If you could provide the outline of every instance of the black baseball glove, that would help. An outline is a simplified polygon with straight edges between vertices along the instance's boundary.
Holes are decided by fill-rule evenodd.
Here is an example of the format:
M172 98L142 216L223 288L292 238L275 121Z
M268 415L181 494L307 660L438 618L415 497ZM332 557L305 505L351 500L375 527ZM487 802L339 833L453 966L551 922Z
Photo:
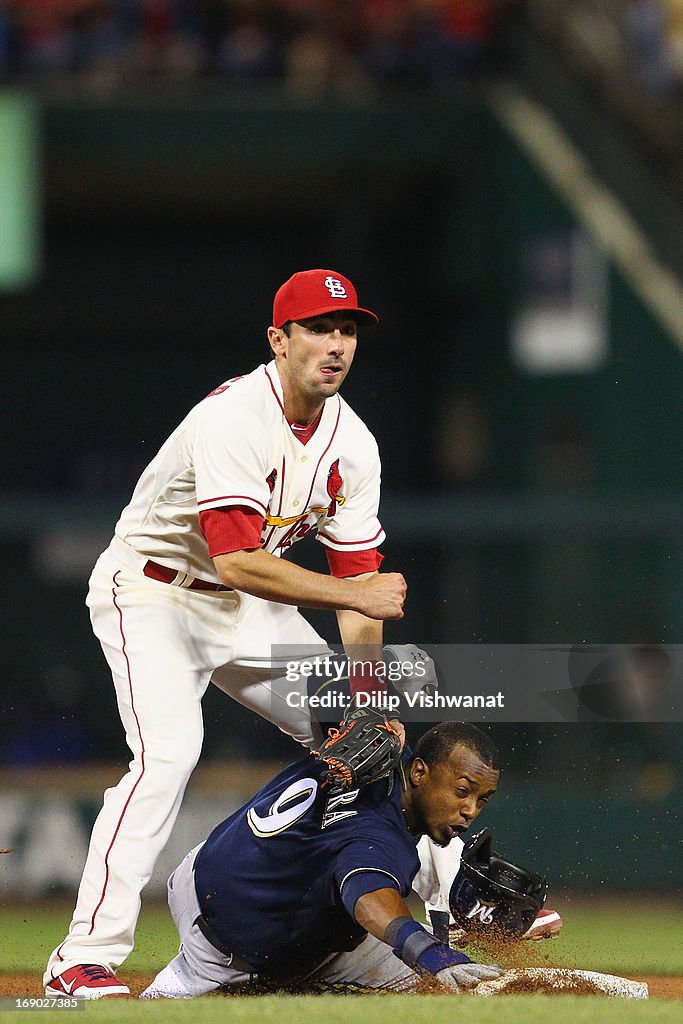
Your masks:
M326 739L319 750L311 752L328 766L323 778L331 795L359 788L386 777L390 779L390 790L393 783L393 771L400 765L402 748L400 736L383 713L370 708L353 708L345 717L338 728L330 728Z

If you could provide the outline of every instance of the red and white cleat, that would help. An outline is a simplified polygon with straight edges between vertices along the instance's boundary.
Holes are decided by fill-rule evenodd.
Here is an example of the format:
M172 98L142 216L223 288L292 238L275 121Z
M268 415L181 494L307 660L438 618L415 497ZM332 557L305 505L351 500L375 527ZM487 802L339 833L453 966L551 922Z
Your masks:
M117 979L113 973L99 965L81 965L68 969L46 986L45 991L46 996L61 998L90 999L98 999L104 997L121 997L130 996L130 989Z
M544 909L539 912L531 926L522 937L524 939L537 941L543 939L552 938L556 938L560 931L563 924L562 919L559 913L554 911Z

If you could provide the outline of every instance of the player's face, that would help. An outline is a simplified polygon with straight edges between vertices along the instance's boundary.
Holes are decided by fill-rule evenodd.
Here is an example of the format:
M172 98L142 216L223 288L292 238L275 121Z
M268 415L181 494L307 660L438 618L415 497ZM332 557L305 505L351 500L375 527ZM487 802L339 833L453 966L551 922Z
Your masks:
M437 844L446 847L453 837L466 831L496 791L500 772L485 764L475 752L460 743L453 747L449 759L430 767L418 757L414 760L408 773L405 816L409 831L414 835L426 834Z
M291 323L289 338L284 332L271 328L269 334L273 350L277 356L285 397L295 415L302 415L302 409L306 412L315 412L326 398L336 394L349 370L356 350L357 334L356 321L343 312L336 311L331 313Z

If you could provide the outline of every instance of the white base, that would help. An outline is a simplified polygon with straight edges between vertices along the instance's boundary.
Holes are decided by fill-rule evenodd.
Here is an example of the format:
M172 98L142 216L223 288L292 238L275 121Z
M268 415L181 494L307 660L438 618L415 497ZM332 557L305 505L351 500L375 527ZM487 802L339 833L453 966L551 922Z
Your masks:
M649 999L649 993L647 984L612 975L582 970L575 970L563 968L528 968L507 970L501 977L491 981L482 982L471 991L473 995L485 997L504 994L510 989L516 989L520 982L524 982L530 994L535 991L550 994L590 994L586 992L587 983L595 988L596 994L633 999Z

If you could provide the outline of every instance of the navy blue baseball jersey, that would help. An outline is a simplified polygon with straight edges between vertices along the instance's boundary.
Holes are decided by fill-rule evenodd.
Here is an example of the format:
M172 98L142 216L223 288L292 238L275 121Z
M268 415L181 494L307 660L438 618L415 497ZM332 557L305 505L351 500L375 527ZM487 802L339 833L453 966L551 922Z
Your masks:
M407 831L401 805L401 788L397 778L391 796L387 796L387 779L331 798L320 785L324 765L309 755L285 769L257 793L255 797L214 829L195 859L195 885L202 914L218 947L244 959L255 971L279 979L292 978L310 972L334 952L353 949L367 934L353 919L354 904L361 895L382 888L394 888L407 897L419 865L415 838Z

